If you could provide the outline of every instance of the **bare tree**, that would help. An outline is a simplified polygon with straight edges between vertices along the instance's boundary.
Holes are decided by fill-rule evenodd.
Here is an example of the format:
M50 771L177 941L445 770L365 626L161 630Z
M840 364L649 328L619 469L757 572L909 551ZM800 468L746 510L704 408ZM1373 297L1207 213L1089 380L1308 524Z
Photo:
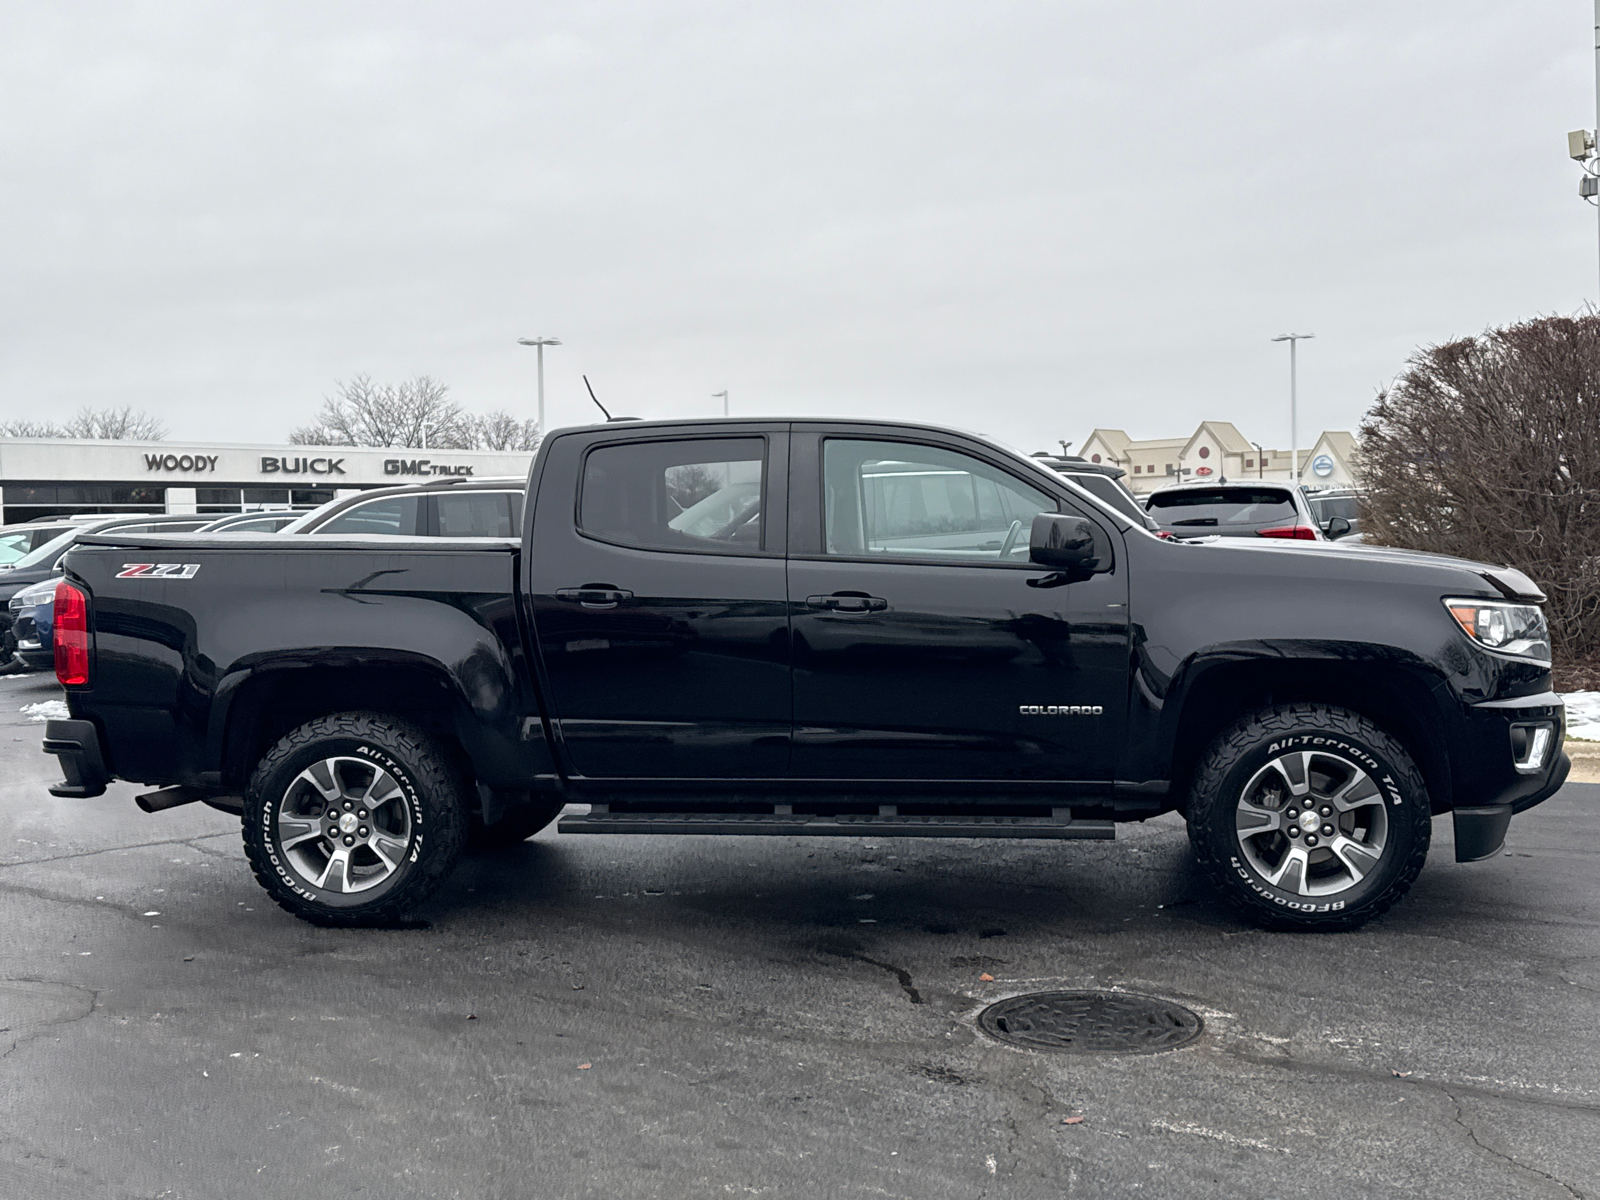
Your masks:
M131 407L95 409L85 406L64 425L17 420L0 423L0 436L46 438L71 438L107 440L161 441L168 435L165 424L155 417Z
M1386 545L1439 552L1520 568L1549 596L1547 610L1558 661L1584 669L1600 654L1600 452L1600 315L1530 321L1415 352L1394 384L1379 395L1361 426L1361 452L1367 488L1363 514L1367 540Z
M500 451L536 451L541 437L537 420L533 418L519 421L516 417L502 410L498 410L477 418L477 444L482 449Z
M292 432L290 443L310 445L472 449L478 442L477 420L447 396L448 388L424 374L396 385L377 385L364 373L346 382L336 382L337 395L326 398L315 422Z

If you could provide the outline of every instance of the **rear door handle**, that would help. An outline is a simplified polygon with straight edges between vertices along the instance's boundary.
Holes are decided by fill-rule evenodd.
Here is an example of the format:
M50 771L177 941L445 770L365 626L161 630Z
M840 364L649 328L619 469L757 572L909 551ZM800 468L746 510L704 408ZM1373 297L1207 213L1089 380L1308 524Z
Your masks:
M576 602L586 607L595 608L613 608L620 602L633 599L633 593L625 589L620 589L606 585L587 585L582 587L557 589L555 595L558 599Z
M849 613L860 613L888 610L888 600L859 592L837 592L830 595L813 595L806 598L807 607Z

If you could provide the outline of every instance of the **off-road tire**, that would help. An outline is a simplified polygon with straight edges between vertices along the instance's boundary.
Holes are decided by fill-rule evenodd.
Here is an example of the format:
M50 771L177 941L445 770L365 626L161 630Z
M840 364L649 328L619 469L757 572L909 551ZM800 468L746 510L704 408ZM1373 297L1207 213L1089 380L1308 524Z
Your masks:
M459 858L466 836L468 810L462 778L431 736L414 724L394 716L369 712L348 712L318 718L283 736L259 762L246 788L242 818L244 849L257 879L282 908L313 924L338 927L385 926L402 921L435 890ZM278 810L290 788L314 764L335 758L370 764L385 771L398 786L408 831L405 850L388 875L370 889L345 893L318 888L299 873L280 845Z
M479 811L473 811L470 816L466 842L467 853L485 853L516 846L544 829L559 816L566 803L560 800L535 799L527 803L509 805L493 825L484 826Z
M1191 780L1187 813L1190 840L1200 865L1235 907L1257 924L1277 930L1336 931L1353 929L1384 912L1408 892L1425 862L1431 835L1431 805L1422 775L1400 742L1367 718L1346 709L1321 704L1299 703L1265 708L1245 716L1218 736L1203 754ZM1387 827L1384 853L1362 879L1343 892L1327 896L1307 896L1275 886L1248 860L1235 827L1244 787L1265 767L1288 752L1301 750L1343 757L1363 768L1377 786Z

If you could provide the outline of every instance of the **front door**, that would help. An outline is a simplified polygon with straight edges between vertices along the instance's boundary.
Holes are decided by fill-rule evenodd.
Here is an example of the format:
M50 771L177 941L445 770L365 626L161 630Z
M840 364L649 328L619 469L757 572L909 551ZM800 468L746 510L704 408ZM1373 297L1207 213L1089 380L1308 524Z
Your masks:
M1036 476L1030 479L979 447L931 434L918 440L796 426L793 434L789 587L794 612L794 775L809 778L930 780L1065 780L1110 783L1125 714L1129 637L1126 570L1111 523ZM1090 517L1105 538L1115 565L1109 572L1069 583L1027 560L1032 517L1057 510Z
M526 573L544 696L568 765L582 777L635 779L774 779L787 770L791 719L784 558L787 437L781 426L734 426L715 436L573 432L580 445L549 454L538 488Z

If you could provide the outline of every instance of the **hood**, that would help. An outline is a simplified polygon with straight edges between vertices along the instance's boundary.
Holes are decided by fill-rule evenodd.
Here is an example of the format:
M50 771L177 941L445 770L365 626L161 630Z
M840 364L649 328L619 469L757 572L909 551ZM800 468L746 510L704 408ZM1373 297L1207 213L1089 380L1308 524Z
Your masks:
M1218 538L1202 540L1178 539L1175 544L1257 553L1304 556L1330 563L1347 562L1355 566L1388 563L1400 567L1410 567L1469 574L1491 590L1507 600L1529 603L1542 603L1548 598L1526 574L1513 567L1492 565L1436 553L1366 545L1346 545L1339 541L1314 542L1293 540Z

